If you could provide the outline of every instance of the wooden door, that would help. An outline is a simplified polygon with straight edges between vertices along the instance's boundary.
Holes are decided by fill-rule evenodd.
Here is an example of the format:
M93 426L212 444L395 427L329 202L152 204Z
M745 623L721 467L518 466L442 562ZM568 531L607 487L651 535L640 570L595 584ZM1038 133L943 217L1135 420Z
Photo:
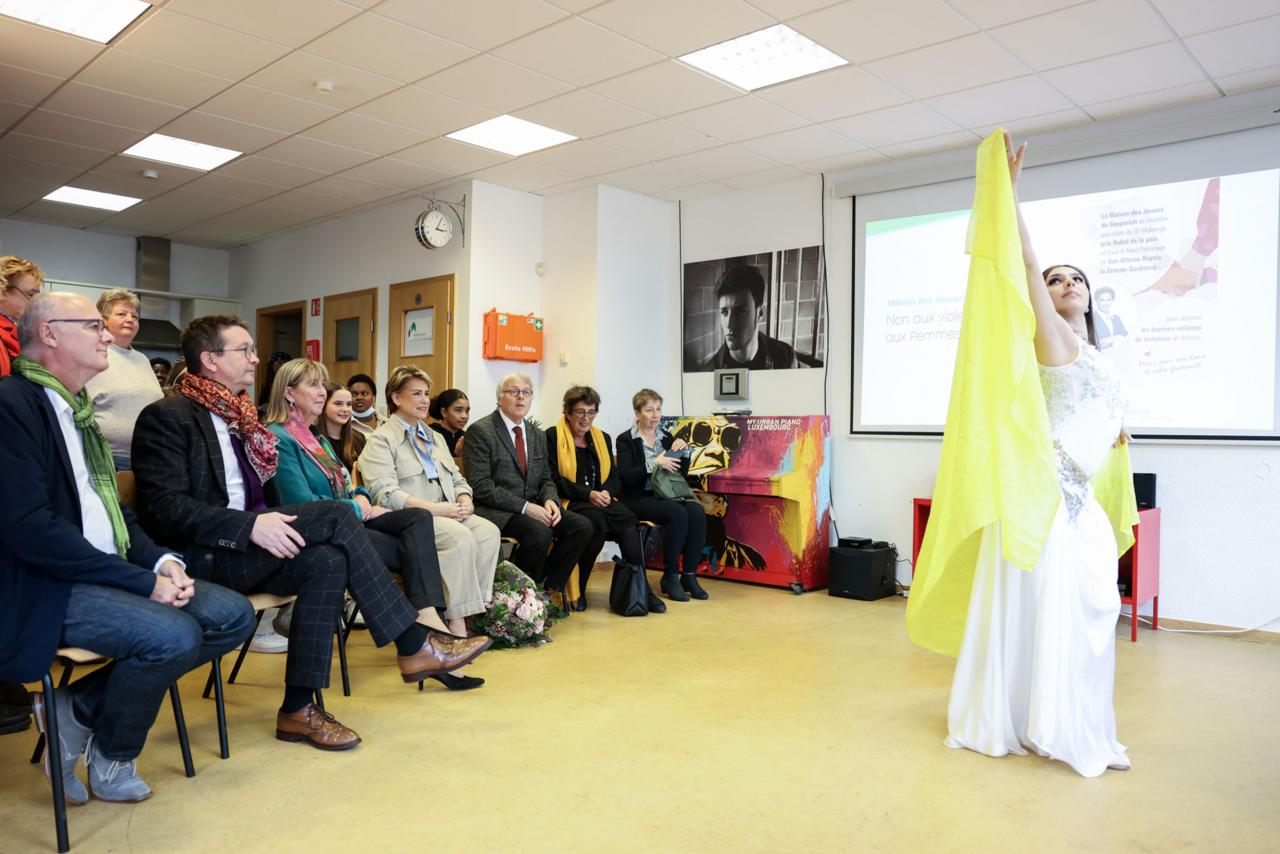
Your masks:
M361 373L374 377L376 366L376 288L325 297L323 309L323 361L333 381L344 383L354 374Z
M306 301L296 302L261 308L256 314L255 344L259 351L260 360L256 373L256 389L261 389L266 377L268 362L272 353L277 351L288 352L292 358L304 357L305 321Z
M391 285L389 316L390 329L389 370L401 365L413 365L425 371L432 379L433 395L453 386L453 345L454 276L450 275L399 283Z

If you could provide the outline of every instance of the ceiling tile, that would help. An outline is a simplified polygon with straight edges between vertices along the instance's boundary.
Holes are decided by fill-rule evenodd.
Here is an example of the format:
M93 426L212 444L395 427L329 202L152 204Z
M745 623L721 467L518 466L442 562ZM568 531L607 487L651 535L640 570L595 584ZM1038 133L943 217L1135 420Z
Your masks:
M584 13L583 17L669 56L677 56L771 26L776 22L772 17L739 0L700 0L691 4L685 0L611 0Z
M1277 3L1273 0L1216 0L1209 2L1202 0L1152 0L1156 8L1180 36L1187 36L1277 14Z
M124 155L118 155L94 167L95 173L123 178L141 178L141 173L145 170L155 171L157 178L147 180L151 183L167 189L178 187L207 174L202 171L149 161Z
M338 114L339 110L308 100L286 96L273 91L242 83L233 86L200 106L201 112L207 113L288 133L294 133Z
M231 85L232 80L207 74L183 67L116 50L109 50L97 58L83 71L76 76L77 81L139 97L187 108L192 108Z
M332 175L311 184L291 190L274 198L271 204L304 211L313 210L341 210L360 204L371 202L399 193L401 188L364 181L345 175Z
M5 100L23 105L34 106L42 101L65 81L62 77L39 73L28 69L4 64L0 64L0 88ZM6 48L5 53L10 53Z
M534 192L570 181L576 176L571 173L529 160L521 159L497 165L473 174L472 178L527 192Z
M875 148L960 130L960 126L918 103L911 103L824 123L825 127L869 147Z
M583 19L574 16L493 50L495 55L577 86L585 86L661 60L662 55Z
M1093 119L1084 111L1075 107L1051 112L1045 114L985 125L971 127L979 136L983 138L1001 126L1016 136L1029 136L1091 123Z
M1280 86L1280 65L1275 65L1270 67L1242 73L1215 78L1215 81L1226 94L1232 95L1274 86Z
M1183 40L1186 45L1209 73L1214 76L1224 76L1267 67L1275 64L1280 54L1280 14L1267 18L1189 37Z
M180 242L205 243L220 247L237 245L265 234L307 221L307 214L277 207L267 203L260 203L163 235Z
M642 163L642 159L592 142L578 141L558 146L551 149L533 154L523 159L549 166L577 176L590 176L618 170Z
M733 101L724 102L673 116L670 120L675 123L728 142L761 136L802 126L808 123L805 119L751 96L747 96Z
M709 181L655 193L659 197L674 201L682 201L719 195L732 192L736 189L717 181Z
M654 116L583 89L578 89L516 112L515 116L582 138L588 138L651 121Z
M953 93L926 100L925 104L963 127L971 128L1041 114L1072 107L1072 103L1040 78L1033 76L1027 76Z
M0 155L55 166L61 166L84 170L92 168L111 156L112 152L95 149L28 136L10 131L0 138Z
M575 180L543 189L540 193L545 197L555 196L586 189L598 187L600 183L597 179L585 179Z
M16 123L31 111L31 107L27 105L14 103L7 101L0 101L0 131L6 130Z
M287 135L282 132L196 111L184 114L161 128L160 132L168 135L243 152L251 152L277 141Z
M791 167L781 166L755 173L724 179L724 183L738 189L746 189L798 178L804 177L805 173Z
M756 153L732 146L722 146L672 158L663 162L663 164L706 179L718 180L775 167L779 164L774 160Z
M360 9L338 0L231 0L168 0L164 8L238 31L297 48L360 13Z
M1217 89L1213 84L1206 82L1199 82L1157 91L1089 104L1084 107L1087 113L1099 120L1177 106L1220 97Z
M16 213L12 218L71 228L87 228L111 216L113 212L88 207L37 200Z
M1203 81L1203 74L1180 46L1170 42L1044 72L1041 76L1077 104L1088 104Z
M419 0L387 0L378 6L376 13L450 40L480 50L487 50L532 32L565 17L565 11L540 0L487 0L483 3L454 2L425 4Z
M230 176L277 186L281 188L290 188L311 182L325 176L326 172L293 164L270 160L259 156L245 156L237 159L226 165L219 168L215 174Z
M444 138L437 138L397 153L395 159L408 162L448 174L452 176L471 172L504 162L511 159L504 155Z
M563 9L569 12L578 13L600 4L603 0L554 0L554 5Z
M992 28L1018 20L1029 18L1078 4L1082 0L1019 0L1015 4L1005 0L948 0L951 6L983 28Z
M939 0L898 0L888 3L877 0L851 0L838 5L788 21L789 25L852 63L862 63L973 33L976 28Z
M699 183L696 175L659 163L648 163L600 176L599 182L634 190L638 192L651 194Z
M419 82L418 88L441 94L502 113L507 113L569 91L572 87L551 78L486 54L464 62Z
M1017 57L1037 71L1072 64L1170 40L1169 30L1144 0L1094 0L1077 6L993 29L989 34Z
M809 174L834 173L876 163L886 162L890 159L882 154L869 150L865 150L829 158L824 158L792 164L797 169Z
M189 191L237 200L243 204L257 202L280 193L282 188L277 186L230 176L220 171L203 175L185 186L184 191Z
M49 75L64 79L71 76L104 49L102 45L44 27L34 25L6 16L0 16L0 43L3 47L3 56L6 64L41 74Z
M593 141L625 152L644 159L658 160L719 145L719 140L664 121L656 121L596 137Z
M45 101L42 107L59 112L147 132L151 131L182 113L183 109L173 105L132 96L74 81L70 81Z
M894 159L904 159L942 151L976 146L980 140L975 133L968 131L960 131L879 148L880 152Z
M745 92L674 60L669 60L616 77L593 86L592 91L657 116L667 116L743 96Z
M895 105L911 101L910 97L859 68L847 66L756 91L755 96L816 122L820 122Z
M138 173L126 176L102 172L95 169L77 176L73 182L75 186L84 189L138 198L146 200L170 192L173 188L144 178Z
M814 126L808 126L739 143L739 147L762 155L780 163L792 165L797 163L848 155L862 148L860 144L825 128Z
M916 98L923 98L978 86L1025 75L1028 70L1026 66L985 35L977 34L877 61L866 66L868 71Z
M50 165L0 156L0 216L6 216L40 198L71 180L79 173L78 169Z
M401 87L397 81L321 57L296 51L248 78L247 82L283 94L308 100L342 110L349 109ZM316 91L317 81L328 81L334 84L333 92L321 93Z
M392 158L381 158L357 166L343 172L342 175L403 190L425 187L450 177L450 174Z
M39 109L33 111L15 128L15 132L44 139L107 151L119 151L132 145L144 137L146 133L64 114Z
M119 231L127 231L139 235L158 235L189 227L203 221L241 207L246 203L234 199L206 194L184 188L170 192L163 196L134 206L110 217L101 223L101 227Z
M353 113L411 128L431 136L446 134L497 116L497 111L487 109L414 86L407 86L359 106Z
M406 83L420 79L475 55L476 51L373 13L366 13L340 26L305 46L308 53L322 56Z
M118 40L112 49L132 53L216 76L238 79L250 74L284 55L289 50L285 46L160 8Z
M304 132L302 137L328 142L379 156L383 156L428 140L431 135L351 113L344 113Z
M298 136L294 136L257 152L258 156L288 164L301 166L329 173L341 171L371 159L369 153L321 141Z

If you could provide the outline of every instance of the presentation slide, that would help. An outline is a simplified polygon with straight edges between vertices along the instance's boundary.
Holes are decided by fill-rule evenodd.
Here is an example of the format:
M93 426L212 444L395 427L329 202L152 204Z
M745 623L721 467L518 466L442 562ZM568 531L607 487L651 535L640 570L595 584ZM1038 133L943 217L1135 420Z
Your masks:
M1066 263L1084 269L1092 287L1095 323L1103 353L1113 360L1129 384L1131 402L1127 423L1132 433L1154 435L1259 435L1276 433L1277 260L1280 229L1280 170L1269 170L1023 203L1023 210L1039 261L1046 267ZM970 261L964 251L968 210L867 222L865 234L863 289L855 317L860 355L854 428L864 430L940 430L945 421Z

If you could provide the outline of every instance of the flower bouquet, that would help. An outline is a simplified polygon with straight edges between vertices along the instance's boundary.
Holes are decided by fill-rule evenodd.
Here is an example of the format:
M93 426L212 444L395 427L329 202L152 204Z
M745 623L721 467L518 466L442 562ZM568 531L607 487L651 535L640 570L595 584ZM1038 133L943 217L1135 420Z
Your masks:
M552 619L549 597L535 582L511 562L504 560L499 562L495 573L492 602L487 611L475 619L475 628L494 639L493 647L499 649L541 644L547 642Z

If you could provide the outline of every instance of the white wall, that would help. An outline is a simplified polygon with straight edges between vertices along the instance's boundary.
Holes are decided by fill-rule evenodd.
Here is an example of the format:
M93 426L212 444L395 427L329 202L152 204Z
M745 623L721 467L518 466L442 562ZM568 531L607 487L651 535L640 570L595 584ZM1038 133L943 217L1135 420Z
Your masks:
M131 288L135 287L135 238L9 219L1 219L0 224L0 254L15 254L35 261L49 279ZM221 250L207 249L175 243L171 246L171 290L180 293L220 297L228 295L228 252Z
M541 386L537 389L539 410L550 418L556 413L550 409L562 398L564 390L573 384L594 383L597 375L597 252L598 188L588 187L544 199L544 253L545 273L542 279L542 313L549 321L545 327Z

